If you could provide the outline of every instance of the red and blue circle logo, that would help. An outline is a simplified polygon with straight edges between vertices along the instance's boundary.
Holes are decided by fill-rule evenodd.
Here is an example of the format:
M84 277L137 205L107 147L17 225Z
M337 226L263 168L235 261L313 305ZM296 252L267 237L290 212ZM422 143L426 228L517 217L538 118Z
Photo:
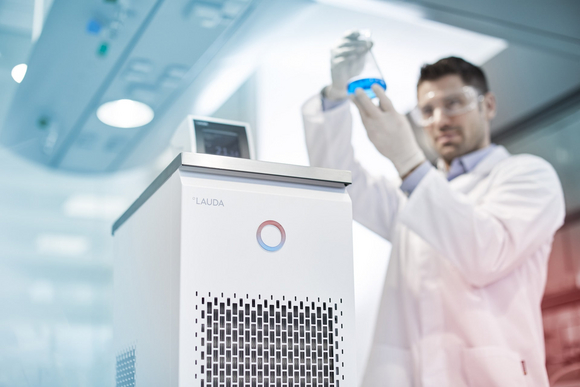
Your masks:
M273 252L280 250L283 246L285 242L286 238L286 234L284 229L277 221L269 220L264 222L258 227L257 234L257 240L260 246L264 249L268 251ZM270 225L276 227L280 233L280 242L275 246L271 246L265 243L262 238L262 231L265 227Z

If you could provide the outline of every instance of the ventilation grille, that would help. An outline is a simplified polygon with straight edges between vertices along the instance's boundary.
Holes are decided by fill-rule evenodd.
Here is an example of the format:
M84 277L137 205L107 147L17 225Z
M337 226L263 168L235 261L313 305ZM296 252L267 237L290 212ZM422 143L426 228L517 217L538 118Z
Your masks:
M345 380L340 370L345 367L339 356L343 354L340 318L342 312L339 308L340 303L333 303L331 299L326 302L303 300L286 300L262 299L236 298L235 293L232 298L212 297L209 293L207 297L202 297L198 304L201 310L198 330L201 334L200 347L196 347L201 359L196 377L202 387L267 387L271 386L280 387L340 387L339 381Z
M135 363L136 359L135 355L136 351L135 345L117 355L116 358L116 387L135 387Z

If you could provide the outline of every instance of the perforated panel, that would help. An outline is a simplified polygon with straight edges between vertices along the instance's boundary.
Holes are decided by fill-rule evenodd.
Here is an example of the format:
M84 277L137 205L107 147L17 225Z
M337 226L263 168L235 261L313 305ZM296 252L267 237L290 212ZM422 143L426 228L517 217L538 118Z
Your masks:
M126 350L122 352L116 356L116 387L135 387L135 376L136 354L136 350L135 346L131 346Z
M196 308L200 309L200 318L196 320L200 334L200 345L196 347L201 359L196 376L201 386L226 387L264 387L268 386L285 387L295 386L308 387L339 387L344 378L340 371L345 366L341 359L343 343L340 305L342 301L334 302L330 299L326 301L307 299L264 299L260 296L256 299L246 297L226 296L212 297L210 293L205 296L198 295Z

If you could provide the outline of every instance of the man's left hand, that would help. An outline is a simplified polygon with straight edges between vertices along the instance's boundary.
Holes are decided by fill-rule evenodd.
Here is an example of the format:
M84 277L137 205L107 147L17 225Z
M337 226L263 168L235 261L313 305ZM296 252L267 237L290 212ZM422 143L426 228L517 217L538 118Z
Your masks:
M395 166L400 176L404 177L419 165L427 159L418 145L409 122L405 117L397 112L382 88L378 84L373 84L372 89L379 100L379 106L376 106L362 89L357 89L352 99L359 111L368 136L371 141L380 153L391 160Z

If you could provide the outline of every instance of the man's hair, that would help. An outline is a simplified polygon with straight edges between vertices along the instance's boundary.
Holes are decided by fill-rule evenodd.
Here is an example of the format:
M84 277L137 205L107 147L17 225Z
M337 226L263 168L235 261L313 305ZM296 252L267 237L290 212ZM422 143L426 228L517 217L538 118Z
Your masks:
M470 63L461 58L455 57L446 57L432 64L426 64L422 66L419 79L417 85L418 88L423 81L433 81L448 75L459 75L464 83L464 84L472 86L478 90L482 94L486 94L489 90L485 75L481 68Z

